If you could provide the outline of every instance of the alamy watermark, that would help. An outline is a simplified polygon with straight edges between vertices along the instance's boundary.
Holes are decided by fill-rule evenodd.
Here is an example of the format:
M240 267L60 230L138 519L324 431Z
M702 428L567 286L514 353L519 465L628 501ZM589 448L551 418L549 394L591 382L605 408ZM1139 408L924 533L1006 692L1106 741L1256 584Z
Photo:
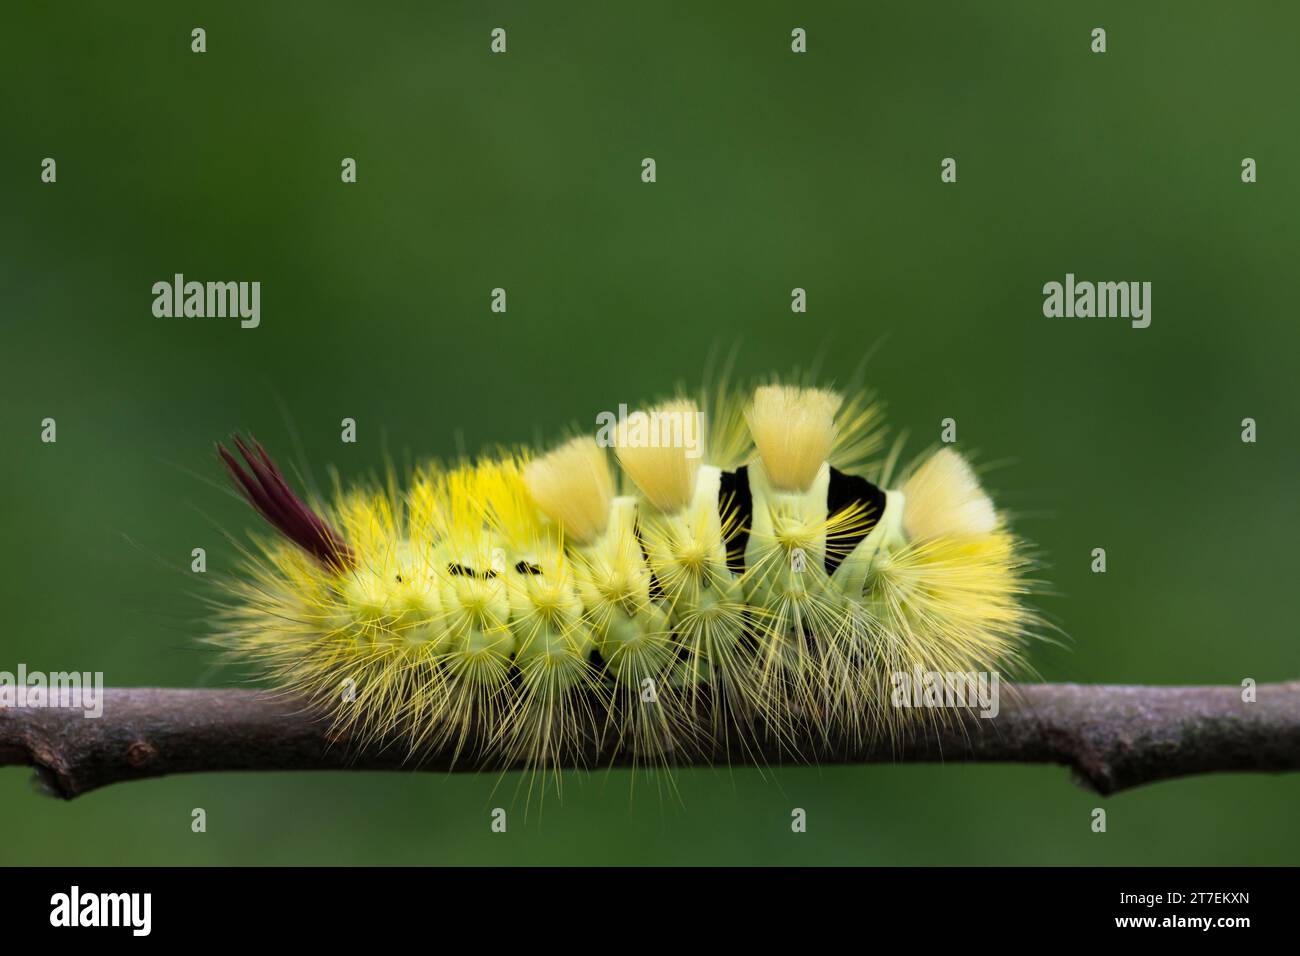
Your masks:
M1130 319L1132 328L1147 328L1151 323L1151 301L1152 285L1150 281L1136 282L1102 282L1076 281L1073 273L1067 273L1064 283L1052 281L1043 286L1044 303L1042 309L1044 316L1051 318L1061 317L1070 318L1119 318Z
M239 318L241 328L256 328L260 323L260 281L239 281L213 282L186 281L183 274L177 273L171 282L162 279L151 286L154 299L152 310L155 317L196 317Z
M614 447L620 444L626 447L643 448L683 448L688 458L699 458L703 452L703 437L702 416L701 412L672 409L629 412L627 404L619 404L617 412L603 411L596 415L597 434L596 441L602 447Z
M891 677L892 684L891 703L898 708L955 708L978 709L979 717L994 718L1000 711L1000 675L996 672L944 672L915 670L894 672Z
M104 676L102 672L53 672L29 671L24 663L19 663L17 673L0 670L0 706L23 708L48 708L81 709L86 718L100 718L103 713L103 698Z
M151 929L152 894L147 892L100 893L83 892L78 885L73 885L67 893L56 893L50 898L51 911L49 920L51 927L62 928L89 927L93 928L112 927L130 928L135 937L149 936Z

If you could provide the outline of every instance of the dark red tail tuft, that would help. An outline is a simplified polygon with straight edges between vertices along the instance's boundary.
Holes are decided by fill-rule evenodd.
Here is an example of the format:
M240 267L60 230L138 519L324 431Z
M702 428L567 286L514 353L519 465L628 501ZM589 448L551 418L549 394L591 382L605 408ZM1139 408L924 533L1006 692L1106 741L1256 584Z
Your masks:
M287 538L330 569L344 569L356 565L355 557L348 546L331 527L290 489L282 474L259 443L250 438L252 449L236 434L232 439L248 466L249 472L219 442L216 447L237 489L260 515Z

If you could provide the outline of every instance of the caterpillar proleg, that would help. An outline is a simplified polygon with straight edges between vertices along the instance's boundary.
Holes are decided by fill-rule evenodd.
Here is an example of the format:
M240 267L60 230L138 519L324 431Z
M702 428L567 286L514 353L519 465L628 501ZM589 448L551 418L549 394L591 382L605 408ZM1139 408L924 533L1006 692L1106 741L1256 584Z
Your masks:
M944 447L895 480L897 446L886 456L879 408L865 395L845 397L829 389L773 384L700 402L681 397L625 415L604 442L579 436L541 454L519 448L449 465L423 464L401 488L395 479L338 491L330 502L305 503L259 444L235 438L235 453L217 447L238 490L279 535L260 539L222 603L213 641L276 685L326 712L338 733L360 745L400 742L416 761L432 747L478 766L539 768L590 764L597 753L623 752L635 762L666 764L691 747L737 757L756 744L813 761L830 736L864 746L901 735L917 717L892 699L892 681L897 674L1016 672L1041 620L1025 602L1031 560L961 454Z

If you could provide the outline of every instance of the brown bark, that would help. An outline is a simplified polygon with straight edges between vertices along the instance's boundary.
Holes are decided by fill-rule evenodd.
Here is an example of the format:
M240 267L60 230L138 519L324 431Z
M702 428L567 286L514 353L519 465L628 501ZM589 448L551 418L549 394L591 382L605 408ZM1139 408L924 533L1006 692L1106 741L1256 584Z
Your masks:
M899 746L886 743L853 749L844 741L829 741L814 759L819 763L962 761L1064 764L1073 768L1082 781L1103 795L1154 781L1194 774L1230 771L1284 771L1300 769L1300 681L1259 685L1255 702L1243 703L1239 687L1164 687L1054 684L1022 685L1005 694L996 718L962 717L946 728L919 733ZM451 770L451 754L434 752L412 761L401 745L359 749L329 736L327 723L295 702L265 691L142 689L106 689L102 717L91 720L75 709L0 708L0 765L32 765L51 791L67 799L112 783L186 772L249 770ZM685 756L677 763L781 763L777 748L759 746L738 759L719 748ZM590 755L589 766L626 765L632 759L610 746ZM454 770L475 770L473 761L460 760Z

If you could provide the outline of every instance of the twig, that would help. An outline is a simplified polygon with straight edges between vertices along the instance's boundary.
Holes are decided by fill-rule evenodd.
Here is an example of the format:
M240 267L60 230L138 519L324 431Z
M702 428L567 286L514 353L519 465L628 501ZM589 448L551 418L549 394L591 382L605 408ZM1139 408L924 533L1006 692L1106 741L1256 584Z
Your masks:
M1258 685L1256 702L1244 703L1238 687L1164 687L1056 684L1023 685L1004 695L998 716L984 720L964 714L945 729L931 729L895 746L886 741L858 750L833 740L817 752L816 763L963 761L1063 764L1074 768L1080 781L1102 794L1185 775L1229 771L1300 771L1300 681ZM0 707L0 765L31 765L52 792L68 799L109 784L177 773L248 770L449 770L450 753L430 753L413 762L400 744L361 750L329 735L328 722L274 693L245 690L140 689L105 689L103 717L93 719L74 709ZM740 758L720 752L683 755L679 763L778 763L779 749L759 747ZM633 760L608 748L592 756L589 766L624 765ZM461 760L453 769L475 770L473 761Z

